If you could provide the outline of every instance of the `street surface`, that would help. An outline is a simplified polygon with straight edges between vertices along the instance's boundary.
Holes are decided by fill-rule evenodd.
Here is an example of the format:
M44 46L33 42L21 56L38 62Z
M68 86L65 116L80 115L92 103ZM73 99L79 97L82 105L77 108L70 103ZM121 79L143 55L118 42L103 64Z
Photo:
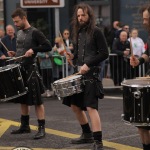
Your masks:
M32 131L30 134L15 135L11 135L10 133L12 129L17 129L19 125L20 119L20 109L19 104L15 104L10 102L0 103L0 150L11 150L14 148L23 146L30 148L34 150L49 150L53 149L70 150L77 150L75 149L82 150L87 150L91 148L91 144L81 144L83 145L70 144L70 139L78 137L81 133L81 129L73 113L69 107L63 105L61 101L59 101L55 96L50 98L44 98L45 107L46 113L46 138L38 140L33 140L33 137L36 132L37 128L37 119L34 110L34 106L31 107L30 116L30 123ZM126 125L121 119L121 115L123 111L122 106L123 108L122 99L122 91L119 89L115 90L106 90L105 94L105 98L99 101L99 112L101 116L103 133L104 150L141 150L142 146L137 131L136 127L130 125Z

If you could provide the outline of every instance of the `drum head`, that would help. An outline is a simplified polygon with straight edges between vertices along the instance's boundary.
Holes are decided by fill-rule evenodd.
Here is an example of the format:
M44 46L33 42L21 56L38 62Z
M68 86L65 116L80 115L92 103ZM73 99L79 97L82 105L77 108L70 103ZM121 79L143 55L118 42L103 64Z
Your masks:
M150 79L128 79L130 80L125 80L120 84L124 86L137 87L150 87Z
M60 79L54 82L55 83L62 83L73 80L78 79L82 77L82 75L72 75L72 76Z

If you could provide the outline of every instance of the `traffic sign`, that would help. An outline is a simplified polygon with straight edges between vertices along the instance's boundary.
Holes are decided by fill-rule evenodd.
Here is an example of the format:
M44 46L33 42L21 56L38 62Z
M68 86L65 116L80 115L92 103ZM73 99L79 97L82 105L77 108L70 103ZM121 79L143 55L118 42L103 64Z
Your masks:
M21 7L24 8L47 8L45 7L49 8L64 7L64 0L20 0Z

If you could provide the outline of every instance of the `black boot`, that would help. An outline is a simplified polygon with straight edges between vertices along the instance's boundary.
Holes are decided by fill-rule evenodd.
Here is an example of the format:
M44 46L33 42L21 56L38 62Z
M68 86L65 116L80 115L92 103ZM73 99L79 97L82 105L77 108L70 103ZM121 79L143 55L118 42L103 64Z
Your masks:
M80 144L89 143L93 143L94 141L94 139L92 133L82 133L82 135L78 138L71 140L71 143L74 144Z
M94 141L93 147L92 150L103 150L103 143L99 141Z
M21 118L21 124L19 129L11 131L11 134L17 134L30 133L31 132L29 124L29 115L25 116L22 115Z
M34 139L40 139L44 137L45 137L45 120L38 120L39 125L37 134L34 136Z

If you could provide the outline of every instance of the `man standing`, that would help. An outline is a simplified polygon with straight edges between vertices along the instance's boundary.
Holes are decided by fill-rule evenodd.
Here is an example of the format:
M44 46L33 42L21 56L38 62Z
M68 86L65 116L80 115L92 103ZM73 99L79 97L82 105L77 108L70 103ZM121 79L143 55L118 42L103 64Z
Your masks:
M38 30L30 25L27 19L27 15L25 11L20 8L18 8L13 12L12 17L14 24L19 30L17 34L17 42L16 53L12 51L8 52L9 56L14 56L18 57L21 56L25 56L21 59L18 59L15 61L21 65L21 71L25 86L27 86L28 90L27 94L23 96L18 98L18 102L21 103L21 125L19 129L17 130L12 131L11 134L15 134L30 133L29 118L29 106L31 105L35 105L35 111L37 116L38 122L38 132L34 137L34 139L39 139L44 137L45 135L45 114L43 102L41 98L41 95L43 91L43 86L41 81L41 77L40 77L35 64L36 56L37 52L44 52L49 51L51 50L51 46L49 42L43 34Z
M16 43L15 30L13 26L11 25L7 25L6 28L6 36L4 36L1 40L2 44L0 44L0 58L2 61L2 66L6 65L5 61L3 61L7 58L5 57L8 57L7 50L12 51L14 51L15 53L16 49Z
M88 4L81 3L77 5L76 5L74 14L72 19L73 39L73 43L75 43L74 54L67 55L68 58L72 58L76 61L77 71L78 72L83 75L83 76L85 83L84 92L77 94L64 98L63 103L64 104L71 107L76 116L76 117L80 124L82 129L82 134L80 138L74 139L70 142L73 144L92 143L94 140L93 149L94 150L103 150L102 135L101 121L100 118L98 111L98 98L96 94L97 86L96 88L96 83L101 83L98 79L99 73L99 63L106 59L108 56L108 50L106 42L104 36L99 28L95 26L95 22L94 13L92 9ZM86 109L88 113L90 118L92 127L92 131L91 131L85 111Z
M150 150L150 126L141 126L139 127L138 125L138 129L141 139L141 140L143 144L143 150ZM138 60L138 58L134 56L130 57L130 64L133 66L137 66L144 63L145 62L149 62L150 50L150 40L149 38L147 42L148 44L148 48L144 53ZM143 6L141 10L143 17L143 23L148 30L149 34L150 34L150 5L146 6L148 5L144 6ZM150 72L149 70L148 72ZM148 75L150 75L149 73Z

